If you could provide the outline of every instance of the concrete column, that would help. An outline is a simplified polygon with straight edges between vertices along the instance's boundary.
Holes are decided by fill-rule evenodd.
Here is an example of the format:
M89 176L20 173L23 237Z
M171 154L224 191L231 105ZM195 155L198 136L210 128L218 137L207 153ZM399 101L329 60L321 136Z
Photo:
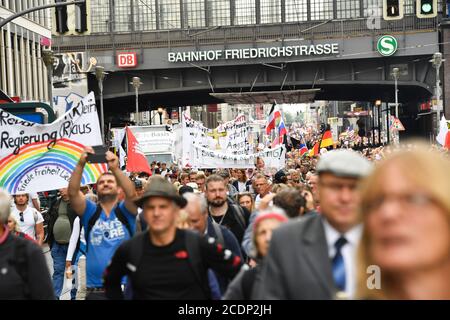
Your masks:
M30 40L30 36L29 38L30 33L31 32L27 31L27 37L25 40L25 48L26 46L25 54L26 60L27 80L27 93L26 100L32 100L33 94L32 70L31 62L32 60L31 55Z
M22 87L21 98L23 100L25 100L27 96L27 75L26 52L26 39L24 39L24 34L22 33L20 40L19 38L20 46L20 53L21 73L21 83L22 81L21 89Z
M0 30L0 40L1 42L0 47L0 51L1 75L1 87L2 91L6 92L7 90L7 86L6 71L5 73L6 67L6 56L5 52L6 48L4 36L7 33L2 30Z
M11 24L7 24L6 41L6 53L7 75L7 89L8 87L7 93L8 95L13 96L15 95L14 80L14 71L13 56L12 49L11 34L10 30Z
M16 96L21 96L21 68L19 52L19 45L17 33L17 29L20 27L16 27L16 30L14 34L14 53L13 51L14 56L14 60L15 68L14 76L16 91Z
M34 101L39 99L38 82L38 72L37 63L38 65L37 57L37 53L35 43L36 39L35 38L36 36L37 35L33 34L32 41L32 65L33 71L32 69L33 78L32 76L33 82L33 97Z
M43 61L41 51L41 47L42 46L38 45L37 56L37 67L38 71L37 75L38 79L38 100L42 102L43 101L45 101L44 84L46 81L47 83L47 77L45 76L46 70L47 69L43 67Z

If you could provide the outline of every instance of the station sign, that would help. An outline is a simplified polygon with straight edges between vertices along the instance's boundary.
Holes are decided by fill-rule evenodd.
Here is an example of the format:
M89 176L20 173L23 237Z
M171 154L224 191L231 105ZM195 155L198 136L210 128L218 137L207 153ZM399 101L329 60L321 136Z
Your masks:
M273 58L299 57L304 56L317 56L336 55L340 53L339 43L327 43L323 44L303 45L284 46L257 48L229 49L223 50L186 51L182 52L168 52L167 61L172 63L181 62L215 61L220 60L243 60L250 59Z
M126 53L119 53L117 56L117 66L120 68L132 68L137 66L137 53L135 52L128 52Z

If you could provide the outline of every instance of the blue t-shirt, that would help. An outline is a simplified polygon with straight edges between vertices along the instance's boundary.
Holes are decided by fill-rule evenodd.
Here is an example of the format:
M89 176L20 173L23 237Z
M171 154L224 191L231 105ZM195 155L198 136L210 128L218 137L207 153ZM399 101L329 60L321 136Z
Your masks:
M86 260L86 269L87 287L103 287L102 274L110 262L116 250L125 240L130 239L132 235L130 235L126 227L119 220L116 216L115 211L111 211L109 219L102 209L100 216L92 228L88 238ZM90 218L95 214L97 205L90 200L86 200L86 208L81 218L81 222L85 231L87 231ZM131 230L135 230L136 216L127 210L123 201L119 203L119 207L130 224Z

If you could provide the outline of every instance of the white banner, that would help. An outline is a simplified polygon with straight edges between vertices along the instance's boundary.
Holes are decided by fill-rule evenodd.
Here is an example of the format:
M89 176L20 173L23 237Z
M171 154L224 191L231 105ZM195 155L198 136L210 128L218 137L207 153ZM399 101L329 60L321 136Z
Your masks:
M4 158L12 153L17 153L20 148L28 144L65 138L88 146L99 145L103 144L99 124L94 94L91 92L76 106L52 123L48 124L39 124L27 121L17 117L10 113L0 109L0 159Z
M0 188L7 190L10 194L16 194L20 192L38 192L59 189L67 186L73 171L76 166L85 146L100 145L102 141L93 92L81 101L78 106L72 109L52 124L42 125L22 120L0 109ZM101 173L107 171L106 163L99 164L87 163L84 169L81 182L82 185L95 183Z
M249 138L251 130L246 120L244 115L240 115L235 119L219 126L217 129L209 129L205 127L200 123L191 119L183 113L182 121L183 129L183 146L182 167L209 168L253 168L255 163L255 159L259 156L263 158L267 167L278 168L284 167L286 150L283 145L273 149L267 149L258 153L253 152L254 147Z
M153 129L149 129L145 127L130 127L131 130L139 143L141 149L144 154L163 153L173 153L174 133L170 131L165 131L165 128L161 128L158 130Z

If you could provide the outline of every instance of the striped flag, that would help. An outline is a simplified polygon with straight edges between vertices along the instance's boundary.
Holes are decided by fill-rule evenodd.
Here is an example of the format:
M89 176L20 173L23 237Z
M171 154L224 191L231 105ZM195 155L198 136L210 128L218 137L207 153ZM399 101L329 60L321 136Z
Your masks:
M303 156L306 152L307 154L308 150L307 146L303 143L301 143L299 148L300 150L300 155Z
M280 117L281 119L281 112L278 106L274 103L271 108L267 122L266 130L266 134L269 135L270 135L271 131L275 129L277 124L277 121Z
M319 146L320 142L316 142L316 143L313 147L309 152L309 156L312 157L319 154L320 149Z
M325 148L333 145L333 143L332 134L330 130L326 130L328 131L325 131L322 137L320 145L320 148Z

